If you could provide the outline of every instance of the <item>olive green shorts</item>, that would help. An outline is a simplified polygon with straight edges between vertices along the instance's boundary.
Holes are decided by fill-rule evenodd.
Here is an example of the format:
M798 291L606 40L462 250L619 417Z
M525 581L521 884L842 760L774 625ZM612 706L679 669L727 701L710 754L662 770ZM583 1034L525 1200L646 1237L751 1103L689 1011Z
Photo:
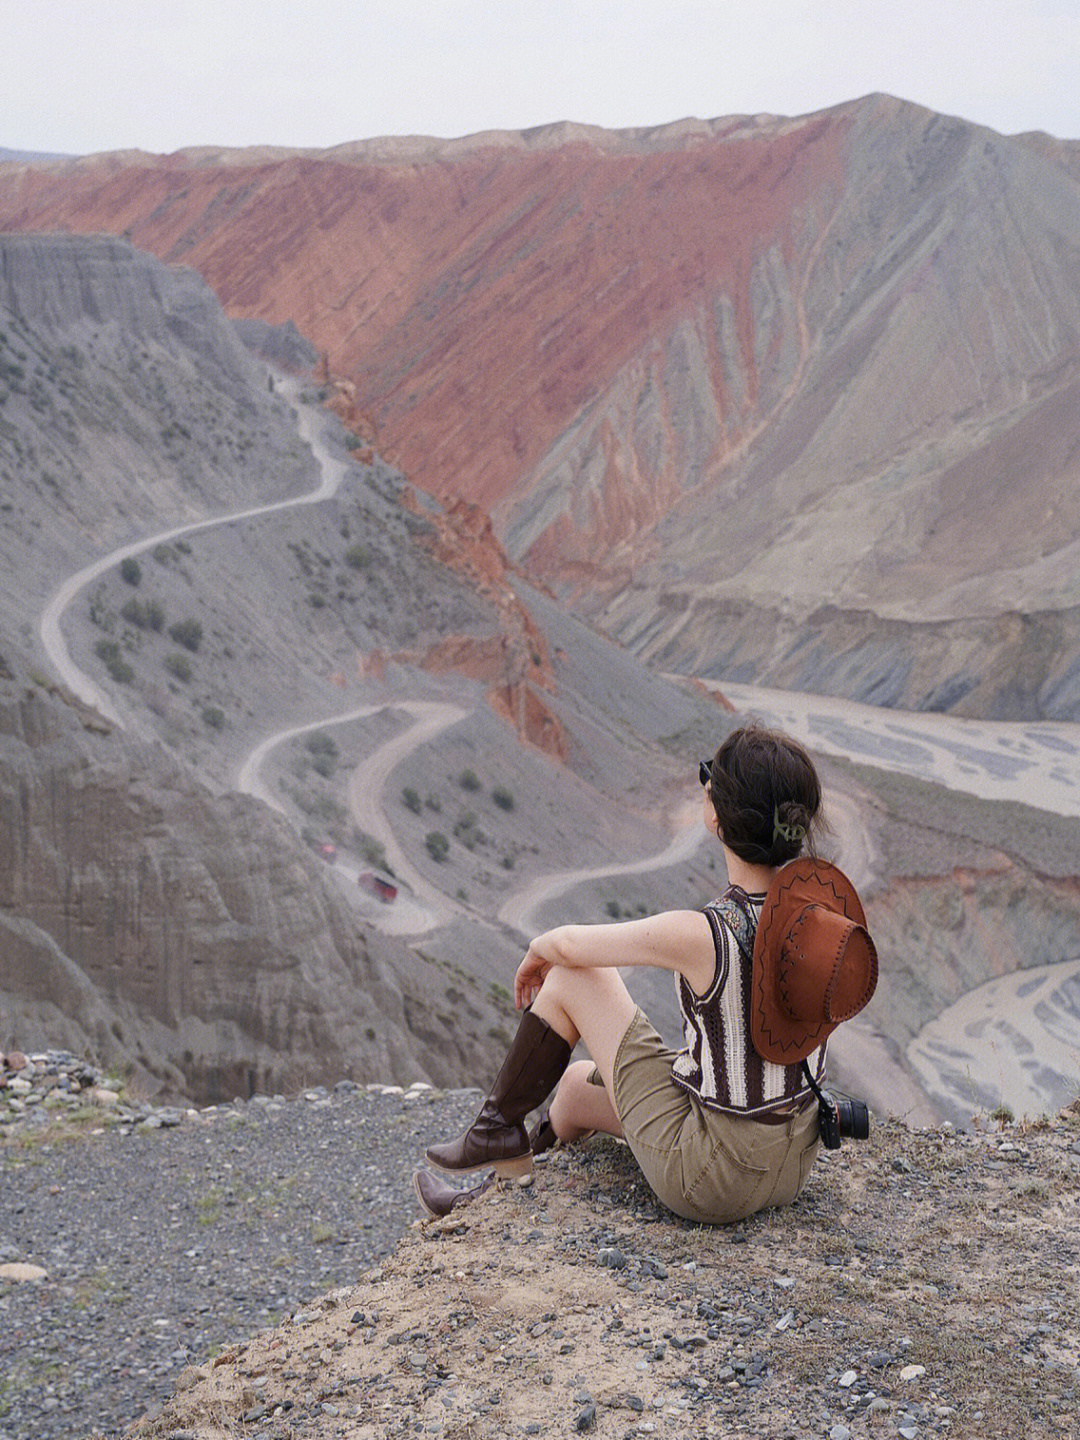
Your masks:
M672 1065L678 1052L668 1048L639 1007L619 1044L614 1067L614 1102L627 1142L652 1190L665 1206L688 1220L714 1224L734 1223L764 1208L791 1204L803 1186L819 1148L817 1106L814 1102L795 1113L783 1124L768 1124L704 1108L673 1076Z

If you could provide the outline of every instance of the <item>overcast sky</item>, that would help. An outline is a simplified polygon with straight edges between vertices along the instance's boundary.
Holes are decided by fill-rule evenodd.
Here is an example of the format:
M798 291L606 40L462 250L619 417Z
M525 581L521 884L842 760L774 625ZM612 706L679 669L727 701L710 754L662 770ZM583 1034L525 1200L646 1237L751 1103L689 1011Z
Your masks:
M132 148L165 153L190 145L274 144L317 148L380 135L462 135L489 128L520 129L563 119L612 127L651 125L683 118L762 112L798 115L879 90L1010 133L1039 128L1063 138L1080 138L1080 0L621 0L0 0L0 148L70 153Z

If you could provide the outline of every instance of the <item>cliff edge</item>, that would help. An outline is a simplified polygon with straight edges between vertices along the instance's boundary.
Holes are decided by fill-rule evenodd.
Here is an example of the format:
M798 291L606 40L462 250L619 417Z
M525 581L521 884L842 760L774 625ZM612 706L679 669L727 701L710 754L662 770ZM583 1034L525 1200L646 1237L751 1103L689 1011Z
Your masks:
M127 1432L131 1440L217 1440L241 1434L272 1440L360 1440L417 1434L464 1437L529 1435L829 1436L836 1440L872 1433L1073 1436L1080 1392L1080 1308L1075 1280L1080 1257L1080 1106L1079 1101L1056 1118L1026 1129L984 1122L972 1132L909 1129L898 1121L875 1126L870 1142L822 1154L797 1205L715 1231L674 1220L654 1203L625 1147L606 1140L555 1152L540 1165L530 1185L506 1184L446 1220L417 1222L388 1260L351 1290L338 1291L279 1326L181 1373L173 1400Z

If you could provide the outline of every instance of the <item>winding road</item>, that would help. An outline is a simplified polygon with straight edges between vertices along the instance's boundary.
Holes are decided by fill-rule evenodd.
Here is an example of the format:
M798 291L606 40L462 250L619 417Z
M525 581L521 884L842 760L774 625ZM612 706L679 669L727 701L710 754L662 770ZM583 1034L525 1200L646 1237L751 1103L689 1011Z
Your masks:
M283 379L280 392L292 403L299 435L310 447L320 466L321 478L318 487L307 494L173 527L119 547L69 577L48 600L39 623L39 632L47 657L63 684L85 703L91 706L121 729L128 725L119 709L90 676L72 661L61 627L62 616L76 596L90 584L128 558L133 558L160 545L211 528L235 523L299 506L315 504L335 496L349 468L332 456L319 437L314 416L298 400L298 382Z
M527 937L534 935L540 927L539 911L551 901L587 881L610 878L614 876L646 873L684 862L690 858L707 835L701 820L701 805L688 802L677 814L674 837L663 851L636 861L598 867L563 870L539 876L508 899L497 914L500 921Z
M498 914L500 921L530 938L540 927L540 911L551 902L585 882L625 875L648 873L688 862L702 844L708 844L711 837L702 820L700 792L695 799L684 804L675 817L673 838L662 851L634 862L554 872L536 878L504 903ZM872 873L874 854L872 841L855 802L840 793L829 791L825 798L837 840L837 859L858 888L865 887Z
M357 869L346 864L334 868L337 875L351 883L351 896L379 928L394 933L418 933L436 927L461 909L422 876L404 854L381 804L381 794L392 770L413 750L465 717L466 711L445 703L405 700L363 705L346 712L283 728L262 739L238 766L235 782L238 791L252 795L284 815L285 807L259 776L266 757L279 745L301 734L345 724L387 709L408 712L414 724L369 754L353 773L346 791L354 822L383 845L389 863L405 889L391 908L370 902L356 889ZM316 414L298 402L299 382L281 377L279 390L292 405L300 438L307 443L320 468L320 484L306 494L168 528L122 545L71 575L49 598L38 625L45 653L63 685L121 729L140 728L71 657L61 628L63 616L76 597L88 586L121 563L164 544L213 527L229 525L305 505L317 504L335 496L350 468L333 457L320 433Z
M465 718L468 712L455 705L441 702L403 701L365 705L341 714L278 731L262 740L249 754L237 771L235 788L264 802L284 814L285 808L261 778L261 768L271 752L281 744L300 735L345 724L383 711L404 712L414 717L411 725L376 748L352 771L346 791L349 809L355 824L383 846L389 867L399 883L398 898L389 907L355 890L359 868L339 861L333 873L353 886L352 895L378 929L395 934L417 934L436 928L462 909L421 874L403 851L382 805L382 796L392 771L420 746Z

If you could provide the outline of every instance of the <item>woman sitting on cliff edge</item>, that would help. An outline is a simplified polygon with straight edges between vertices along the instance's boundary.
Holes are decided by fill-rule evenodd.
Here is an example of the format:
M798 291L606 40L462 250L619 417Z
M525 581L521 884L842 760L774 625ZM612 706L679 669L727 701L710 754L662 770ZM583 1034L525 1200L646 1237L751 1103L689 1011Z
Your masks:
M701 769L706 827L719 838L730 883L724 894L698 911L678 910L624 923L560 926L534 938L515 975L515 1004L525 1011L499 1075L475 1122L457 1141L431 1146L426 1157L442 1170L461 1175L492 1167L497 1175L527 1174L534 1153L599 1131L625 1138L653 1192L667 1208L692 1221L722 1224L795 1200L809 1173L819 1144L818 1108L802 1061L805 1057L816 1082L824 1078L827 1034L868 1000L876 982L876 959L855 889L834 865L799 855L820 827L821 787L813 764L802 745L778 733L752 725L733 732ZM617 968L647 965L674 972L686 1043L680 1051L670 1050L631 998ZM418 1196L430 1214L441 1215L481 1193L491 1182L460 1191L423 1169L415 1177ZM523 1122L559 1084L554 1101L530 1135ZM579 1039L592 1059L568 1063Z

